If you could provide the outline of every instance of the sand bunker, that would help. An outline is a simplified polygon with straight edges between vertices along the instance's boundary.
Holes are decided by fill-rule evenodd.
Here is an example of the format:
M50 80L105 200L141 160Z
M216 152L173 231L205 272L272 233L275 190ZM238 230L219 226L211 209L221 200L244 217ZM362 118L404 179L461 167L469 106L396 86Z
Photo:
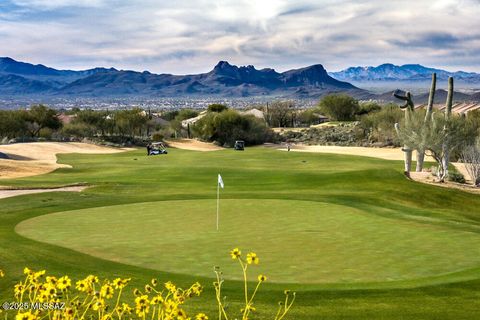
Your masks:
M389 160L404 160L404 155L400 148L379 148L357 147L329 146L322 146L296 145L292 145L291 151L304 152L329 153L341 154L346 155L352 155L372 157L384 159ZM413 160L416 156L414 151ZM284 146L281 150L286 150ZM427 159L425 160L429 161L432 159Z
M0 189L0 199L12 197L22 195L39 193L52 192L80 192L89 187L87 186L72 186L68 187L55 188L35 189Z
M222 150L224 149L211 143L202 142L194 139L177 139L175 140L168 140L166 141L168 145L169 146L174 148L190 150L197 151L213 151Z
M6 145L0 145L0 152L8 156L9 159L0 159L0 179L10 179L37 175L47 173L59 168L71 167L71 166L57 163L56 155L62 153L84 153L91 154L114 153L126 151L131 149L121 149L99 146L91 144L70 142L66 143L52 142L36 142L34 143L21 143Z

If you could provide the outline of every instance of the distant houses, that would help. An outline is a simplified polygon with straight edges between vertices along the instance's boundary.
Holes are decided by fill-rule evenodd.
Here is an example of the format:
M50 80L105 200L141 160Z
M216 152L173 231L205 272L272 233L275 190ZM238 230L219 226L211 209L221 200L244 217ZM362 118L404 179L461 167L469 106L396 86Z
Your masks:
M452 112L459 114L465 113L463 114L465 114L471 111L480 109L480 103L478 102L460 102L462 103L457 103L452 106ZM442 111L446 108L444 104L434 104L434 109L441 111ZM421 109L426 107L426 104L422 104L415 107L417 109Z

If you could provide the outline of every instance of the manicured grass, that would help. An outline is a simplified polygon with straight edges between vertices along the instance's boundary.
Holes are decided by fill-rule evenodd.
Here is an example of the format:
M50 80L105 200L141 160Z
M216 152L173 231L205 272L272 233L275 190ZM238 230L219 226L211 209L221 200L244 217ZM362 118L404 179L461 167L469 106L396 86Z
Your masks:
M226 278L242 279L227 253L233 248L239 246L256 252L261 258L262 263L255 272L268 275L271 281L305 284L314 283L345 283L390 281L421 278L463 270L480 265L480 235L437 225L427 225L421 222L391 219L370 214L366 211L328 203L309 201L259 199L227 199L221 201L221 228L217 233L215 224L216 202L212 200L163 201L103 207L62 212L37 217L21 222L16 229L18 233L29 238L69 248L105 259L147 268L189 275L212 276L212 265L222 266ZM467 253L463 248L471 248Z
M78 278L92 273L111 278L118 275L132 277L132 287L143 285L155 276L162 281L171 280L185 285L198 280L207 287L207 292L190 307L215 315L214 299L207 268L219 263L235 279L233 263L227 252L235 242L245 250L256 250L262 259L259 268L271 268L271 278L288 284L266 283L257 299L258 319L271 319L284 288L298 290L298 299L289 319L476 319L480 309L480 272L478 265L480 218L480 196L412 182L402 177L402 163L368 158L324 154L290 153L261 148L249 148L244 152L225 151L205 153L171 149L167 156L146 157L143 150L111 155L62 155L59 162L72 164L74 169L61 169L47 175L3 182L18 186L53 186L81 182L96 186L81 193L48 193L0 200L0 266L8 275L0 281L0 298L10 300L12 284L20 279L22 267L45 268L57 275L66 273ZM202 232L203 221L193 214L185 221L188 212L207 215L214 208L217 172L222 174L227 187L222 192L224 214L231 210L232 215L222 215L222 228L217 240L230 242L212 245L215 235L210 231ZM108 258L142 266L137 266L105 260L64 248L68 246L80 250L90 247L89 238L95 236L101 253L88 252L105 258L106 249L118 250L122 228L131 228L125 234L124 250L141 247L142 239L149 240L131 257L114 250L117 256ZM28 225L38 216L39 230L49 229L40 240L56 243L47 244L25 238L13 231L18 224L27 220L17 228L35 236L36 229ZM228 281L224 292L230 301L241 300L241 284L237 281ZM161 207L178 211L158 211L166 216L165 226L154 215L156 206ZM49 220L69 216L59 221L66 225L48 227L42 224ZM287 270L286 265L293 262L301 266L296 274ZM174 257L177 261L162 264L162 255ZM80 229L82 216L91 222L91 226ZM309 225L303 225L296 215L310 220ZM177 223L177 230L166 230L171 223ZM154 251L157 240L165 250ZM191 202L205 205L192 210ZM290 238L272 241L279 234ZM158 234L145 231L158 227ZM302 235L297 240L294 230ZM316 233L300 231L321 230ZM287 254L282 256L282 247Z

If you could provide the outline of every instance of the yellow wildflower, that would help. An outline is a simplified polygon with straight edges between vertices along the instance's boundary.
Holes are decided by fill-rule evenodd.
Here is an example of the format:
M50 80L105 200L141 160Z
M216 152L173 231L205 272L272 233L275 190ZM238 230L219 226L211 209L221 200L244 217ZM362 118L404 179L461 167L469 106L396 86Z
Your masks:
M25 290L25 289L24 285L20 283L21 284L16 284L14 287L14 291L15 295L21 295Z
M182 309L177 309L176 314L177 319L180 320L185 320L187 319L187 315L185 311Z
M247 256L247 263L250 264L257 264L259 263L259 259L256 254L256 253L251 252L253 253L248 253Z
M80 280L76 282L76 289L79 291L83 292L88 291L86 290L90 287L89 286L85 280Z
M75 313L73 309L71 308L66 308L63 313L64 319L69 320L73 320L73 317Z
M5 275L4 271L0 269L0 278L4 277Z
M105 308L105 301L103 299L99 299L92 305L92 309L95 311L101 310Z
M15 319L18 320L35 320L39 318L34 314L29 311L27 312L20 312L16 315Z
M128 304L124 303L122 305L122 309L124 313L131 314L132 310L132 309Z
M153 299L152 297L151 304L153 305L157 305L163 302L163 297L160 295L155 296Z
M108 299L112 298L114 294L114 290L113 287L110 286L110 284L106 284L102 286L100 290L100 296L105 298Z
M147 295L143 295L141 296L136 298L135 301L136 305L135 310L136 308L136 314L140 317L144 317L149 311L149 304L150 302Z
M267 280L267 277L264 275L259 275L258 277L258 281L261 282L263 282Z
M169 282L165 283L165 288L171 292L173 293L176 292L176 287L172 282L168 281Z
M230 253L230 254L233 260L234 259L239 259L241 255L241 251L237 248L233 249Z
M196 315L196 320L208 320L208 316L203 313L200 313Z
M60 278L57 283L57 288L63 291L66 290L68 290L71 286L71 280L68 276L64 276Z
M154 279L151 280L151 283L154 287L157 286L158 282L158 280L154 278Z
M47 276L46 279L46 283L53 284L51 285L56 285L57 281L58 281L56 277L51 276Z
M113 282L115 289L121 289L123 288L127 285L130 280L130 278L126 279L116 278Z

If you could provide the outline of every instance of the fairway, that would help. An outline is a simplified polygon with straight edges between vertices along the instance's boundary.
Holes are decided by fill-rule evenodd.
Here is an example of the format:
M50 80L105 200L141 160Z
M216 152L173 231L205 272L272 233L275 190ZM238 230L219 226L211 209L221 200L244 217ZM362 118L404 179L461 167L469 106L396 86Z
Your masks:
M221 231L215 231L215 200L164 201L63 212L41 216L20 223L15 230L22 235L37 240L70 248L95 256L123 263L175 273L212 277L213 265L221 266L227 278L239 279L226 253L236 246L257 252L263 259L257 271L268 275L271 281L301 283L370 282L412 279L437 275L474 267L480 263L480 235L441 227L371 215L366 211L338 205L310 201L247 199L221 200Z
M58 276L68 274L77 279L93 273L103 278L132 277L131 287L126 294L131 295L134 287L142 287L154 277L162 282L173 281L185 286L197 281L205 285L205 295L191 308L215 316L213 289L214 266L220 266L226 279L225 294L232 301L242 301L241 269L229 256L230 249L240 247L244 255L251 250L260 256L260 265L250 268L249 279L254 281L260 272L269 277L258 294L256 319L270 319L285 289L295 290L298 297L289 319L476 319L480 306L480 196L410 181L402 174L403 162L347 155L288 152L259 147L239 152L228 150L205 152L170 149L167 156L148 157L140 150L104 155L60 154L58 163L72 165L44 175L2 181L3 185L33 188L55 187L80 183L92 186L79 193L57 192L34 194L2 199L0 233L0 267L7 275L0 282L0 296L6 301L10 299L13 284L21 279L23 267L48 270ZM220 231L215 231L217 176L220 172L226 185L220 195Z

